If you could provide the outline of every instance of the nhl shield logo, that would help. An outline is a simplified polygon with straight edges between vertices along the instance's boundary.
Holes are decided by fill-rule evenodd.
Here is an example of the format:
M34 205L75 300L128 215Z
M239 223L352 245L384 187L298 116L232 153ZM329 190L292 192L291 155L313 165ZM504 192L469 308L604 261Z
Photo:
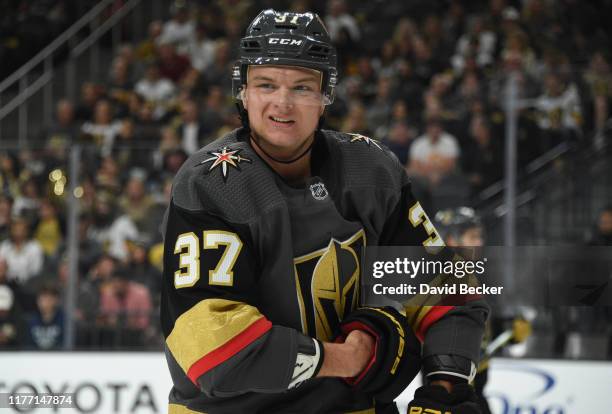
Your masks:
M320 182L310 185L310 189L313 197L317 200L323 200L328 196L328 192L324 184Z

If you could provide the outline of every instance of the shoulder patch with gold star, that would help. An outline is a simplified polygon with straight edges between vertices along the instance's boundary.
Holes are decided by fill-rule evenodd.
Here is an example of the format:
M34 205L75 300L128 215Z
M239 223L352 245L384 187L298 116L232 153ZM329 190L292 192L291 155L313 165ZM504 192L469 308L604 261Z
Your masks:
M210 151L207 153L213 156L202 161L197 165L202 165L210 162L211 164L206 172L209 173L218 167L224 182L228 179L230 167L232 167L238 171L241 171L240 163L245 162L252 163L251 159L241 156L240 153L243 149L232 149L226 146L225 146L219 150L214 151Z
M378 142L378 141L363 135L355 133L349 133L347 134L351 136L350 142L352 143L359 142L365 142L367 145L369 147L373 145L379 149L382 150L382 148Z

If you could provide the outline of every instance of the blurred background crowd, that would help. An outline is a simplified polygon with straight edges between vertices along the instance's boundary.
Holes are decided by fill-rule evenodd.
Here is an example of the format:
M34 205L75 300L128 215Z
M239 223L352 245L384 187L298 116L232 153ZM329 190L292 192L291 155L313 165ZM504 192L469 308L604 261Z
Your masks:
M576 151L587 150L605 151L609 143L612 72L610 66L611 27L603 16L612 15L610 1L582 2L573 0L377 1L310 0L282 1L231 0L215 1L177 1L169 4L163 19L150 21L143 37L123 38L121 45L103 65L105 80L92 79L80 85L79 99L56 98L53 122L29 134L27 147L0 149L0 348L56 349L62 346L64 331L62 303L68 271L66 217L68 154L74 143L83 145L80 183L74 193L81 203L78 224L79 274L76 346L82 348L160 347L157 318L162 260L160 225L169 196L171 180L189 154L240 125L231 92L231 70L245 25L264 7L315 12L322 16L338 49L340 74L336 101L326 109L326 127L370 136L384 143L396 154L412 179L415 192L432 216L440 209L469 205L478 208L482 192L500 182L504 175L505 87L510 72L517 75L520 107L517 126L519 173L562 143ZM3 62L22 62L32 50L45 44L80 14L69 2L1 0L0 27L2 71L9 71ZM612 245L612 207L604 207L599 215L589 215L590 225L581 227L572 242ZM46 24L35 24L42 14Z

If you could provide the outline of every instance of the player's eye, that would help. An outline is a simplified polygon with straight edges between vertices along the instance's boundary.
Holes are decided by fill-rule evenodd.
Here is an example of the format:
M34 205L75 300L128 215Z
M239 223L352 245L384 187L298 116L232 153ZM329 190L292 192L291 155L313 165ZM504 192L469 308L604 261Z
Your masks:
M298 85L294 87L294 90L298 92L314 92L314 88L312 86L306 85Z
M271 91L277 88L274 85L270 83L260 83L262 84L257 84L256 87L258 90L265 91Z

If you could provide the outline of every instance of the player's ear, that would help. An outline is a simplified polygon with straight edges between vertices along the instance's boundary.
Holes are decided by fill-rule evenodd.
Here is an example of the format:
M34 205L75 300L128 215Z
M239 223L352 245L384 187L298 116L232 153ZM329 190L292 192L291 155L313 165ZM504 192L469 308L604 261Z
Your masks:
M243 87L240 92L241 100L242 100L242 104L245 110L248 110L248 101L246 91L246 85L243 85Z

